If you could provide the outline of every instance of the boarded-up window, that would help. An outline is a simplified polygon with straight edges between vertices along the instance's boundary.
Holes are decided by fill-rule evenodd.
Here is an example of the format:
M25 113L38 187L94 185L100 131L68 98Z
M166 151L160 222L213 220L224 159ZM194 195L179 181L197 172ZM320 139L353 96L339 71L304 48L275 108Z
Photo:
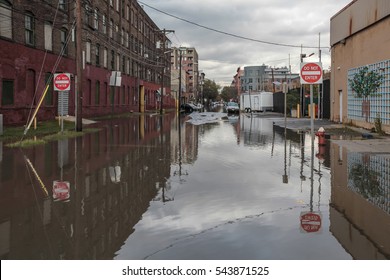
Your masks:
M0 0L0 36L12 39L12 14L11 10L12 6L9 2L4 0Z
M45 49L47 50L52 51L52 32L53 28L51 23L47 22L45 22L44 27L44 39Z
M14 103L14 81L12 80L3 80L2 83L2 99L1 97L2 105L4 106L9 105L13 105Z

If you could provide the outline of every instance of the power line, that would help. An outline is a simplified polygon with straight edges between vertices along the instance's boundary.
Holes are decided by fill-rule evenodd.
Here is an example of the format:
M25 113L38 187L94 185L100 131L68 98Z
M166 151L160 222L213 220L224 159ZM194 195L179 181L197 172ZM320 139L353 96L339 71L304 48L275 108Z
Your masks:
M180 17L166 12L151 6L141 1L137 1L140 3L148 7L149 8L158 12L174 18L188 23L199 27L204 29L218 33L232 37L249 41L265 44L277 46L287 47L298 48L311 48L318 49L318 46L312 47L314 46L307 46L288 44L278 43L261 40L247 37L227 32L212 28Z

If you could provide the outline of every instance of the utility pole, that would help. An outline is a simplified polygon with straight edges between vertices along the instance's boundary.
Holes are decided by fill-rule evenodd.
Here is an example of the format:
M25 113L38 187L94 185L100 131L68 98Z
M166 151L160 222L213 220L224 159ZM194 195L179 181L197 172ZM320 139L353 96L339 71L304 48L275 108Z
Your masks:
M178 101L178 111L180 115L181 107L181 95L182 79L182 72L181 74L182 68L182 50L183 49L179 48L179 84Z
M82 45L81 41L82 35L81 9L81 0L76 0L76 75L77 79L76 84L76 106L77 110L76 115L76 131L82 131L82 103L83 98L82 89L82 51L81 47Z
M273 93L275 93L275 89L274 76L274 68L273 67L271 68L272 74L272 81L273 89Z
M318 94L318 111L319 109L318 119L322 119L322 115L323 102L321 102L321 98L323 95L322 90L323 92L323 81L322 83L318 85L319 89ZM321 33L319 33L319 61L321 64ZM322 74L323 76L323 73Z

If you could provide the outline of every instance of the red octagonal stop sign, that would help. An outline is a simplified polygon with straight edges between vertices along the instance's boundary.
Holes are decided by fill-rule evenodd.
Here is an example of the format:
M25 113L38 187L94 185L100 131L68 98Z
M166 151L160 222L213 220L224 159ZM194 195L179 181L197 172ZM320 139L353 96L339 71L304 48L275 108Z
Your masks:
M57 91L69 91L70 89L70 74L68 73L62 73L58 74L54 74L54 89Z
M323 74L322 68L322 64L320 63L314 62L311 62L307 63L302 63L301 66L300 74L301 78L301 84L317 84L322 83L322 72Z

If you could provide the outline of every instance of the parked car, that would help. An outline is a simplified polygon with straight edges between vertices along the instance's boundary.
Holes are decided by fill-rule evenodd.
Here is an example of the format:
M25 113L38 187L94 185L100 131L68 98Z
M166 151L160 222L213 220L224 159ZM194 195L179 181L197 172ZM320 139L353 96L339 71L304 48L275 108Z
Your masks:
M240 110L239 107L238 103L234 102L228 102L226 106L226 111L229 115L229 113L235 113L233 114L239 113Z
M185 112L186 113L192 113L193 111L197 111L200 109L197 106L191 103L186 103L181 105L181 110Z

